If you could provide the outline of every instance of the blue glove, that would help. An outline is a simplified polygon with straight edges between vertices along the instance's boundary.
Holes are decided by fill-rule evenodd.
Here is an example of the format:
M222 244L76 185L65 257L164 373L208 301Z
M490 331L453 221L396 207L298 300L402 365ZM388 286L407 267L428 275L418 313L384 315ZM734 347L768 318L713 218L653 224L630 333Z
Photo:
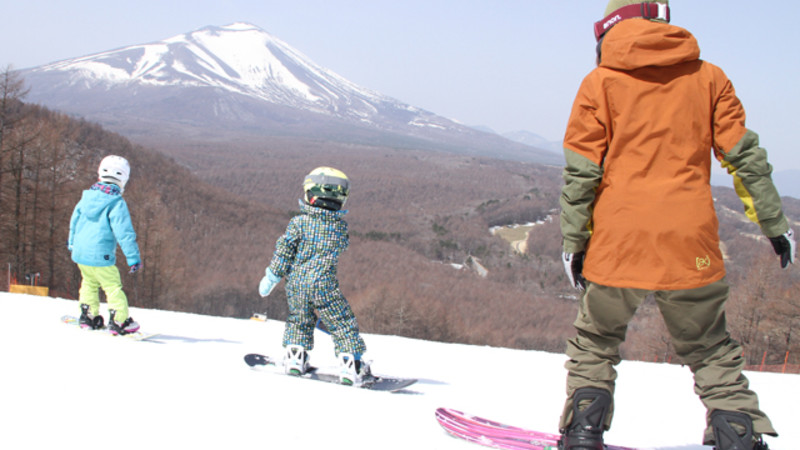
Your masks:
M582 251L577 253L562 253L562 261L571 285L581 291L585 290L586 285L586 281L582 274L583 264L585 253L586 252Z
M769 238L776 254L780 256L780 263L782 268L786 268L790 262L794 264L796 257L796 244L792 229L789 229L788 232L776 237L771 237Z
M268 268L266 270L266 275L262 279L259 285L259 294L263 297L268 296L279 282L282 279L276 275Z
M140 262L138 262L130 266L129 274L133 274L140 270L143 266L144 265Z

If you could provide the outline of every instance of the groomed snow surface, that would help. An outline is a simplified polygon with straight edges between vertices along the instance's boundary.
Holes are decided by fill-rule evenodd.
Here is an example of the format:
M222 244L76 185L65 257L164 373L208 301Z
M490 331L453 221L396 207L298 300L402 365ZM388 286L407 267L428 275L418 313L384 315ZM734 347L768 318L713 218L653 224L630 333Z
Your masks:
M0 428L0 449L408 449L478 449L482 447L449 437L436 422L433 411L440 406L452 407L514 425L555 432L564 399L565 371L563 354L432 342L389 336L365 334L374 373L419 378L419 383L400 393L375 392L251 370L243 363L243 355L252 352L280 355L283 323L272 320L264 322L134 308L130 311L144 331L162 333L157 340L137 342L64 325L58 320L64 314L78 314L78 301L0 292L0 410L3 416ZM606 435L607 443L644 448L699 450L705 412L694 394L692 377L688 368L666 364L623 362L619 367L614 426ZM796 405L800 395L800 375L747 372L752 388L759 393L762 408L768 413L782 437L767 440L772 450L800 449L800 429L797 425ZM330 338L318 331L311 362L321 367L336 364Z

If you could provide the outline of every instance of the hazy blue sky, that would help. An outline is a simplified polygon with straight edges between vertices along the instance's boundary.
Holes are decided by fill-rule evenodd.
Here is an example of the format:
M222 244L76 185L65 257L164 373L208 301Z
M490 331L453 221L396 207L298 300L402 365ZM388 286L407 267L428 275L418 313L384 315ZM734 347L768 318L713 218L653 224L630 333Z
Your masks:
M157 41L210 25L224 25L239 21L252 22L350 81L468 125L485 125L499 132L525 129L551 140L561 140L575 92L581 80L594 66L593 22L602 18L606 0L278 0L134 0L0 0L3 24L0 28L0 65L20 69L135 44ZM800 169L797 134L800 124L800 1L672 0L672 23L689 29L700 41L701 57L722 67L731 79L748 113L748 126L759 133L776 169Z

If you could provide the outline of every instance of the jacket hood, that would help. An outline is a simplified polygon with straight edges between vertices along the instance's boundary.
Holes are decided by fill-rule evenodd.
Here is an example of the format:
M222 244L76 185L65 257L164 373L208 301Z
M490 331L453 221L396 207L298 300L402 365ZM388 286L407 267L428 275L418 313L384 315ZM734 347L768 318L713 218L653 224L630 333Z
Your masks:
M107 184L97 183L87 190L83 191L81 209L81 213L93 220L98 219L108 206L118 201L122 198L118 187L112 185L114 188L106 188Z
M629 19L621 22L608 31L601 45L601 58L599 66L622 70L631 70L649 66L667 66L699 59L700 49L696 39L689 31L669 24L640 19Z

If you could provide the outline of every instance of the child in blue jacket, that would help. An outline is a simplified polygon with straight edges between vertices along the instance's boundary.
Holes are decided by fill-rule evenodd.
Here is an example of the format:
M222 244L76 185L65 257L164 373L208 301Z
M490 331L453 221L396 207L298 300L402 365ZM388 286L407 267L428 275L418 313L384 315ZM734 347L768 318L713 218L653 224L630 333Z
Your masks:
M341 210L349 194L350 189L348 177L339 170L328 167L319 167L308 174L303 182L304 198L300 203L301 214L291 219L283 236L278 239L273 257L259 286L261 296L267 296L284 275L287 279L286 288L289 310L283 340L285 351L283 363L286 373L299 376L308 370L308 351L313 348L313 338L318 314L334 341L336 354L340 364L340 380L343 384L358 385L371 376L368 364L360 359L367 347L360 335L356 319L346 299L341 292L336 274L339 255L349 246L348 226L343 217L347 211Z
M127 258L131 275L142 268L140 253L128 208L122 194L130 174L130 166L127 159L110 154L101 161L98 171L99 181L83 192L82 197L76 206L71 217L68 245L74 262L78 264L82 277L79 298L81 313L79 321L81 327L93 329L104 328L103 317L99 314L100 302L98 289L103 288L109 307L108 330L116 336L136 332L140 326L129 315L127 298L123 290L119 271L115 265L117 243Z

